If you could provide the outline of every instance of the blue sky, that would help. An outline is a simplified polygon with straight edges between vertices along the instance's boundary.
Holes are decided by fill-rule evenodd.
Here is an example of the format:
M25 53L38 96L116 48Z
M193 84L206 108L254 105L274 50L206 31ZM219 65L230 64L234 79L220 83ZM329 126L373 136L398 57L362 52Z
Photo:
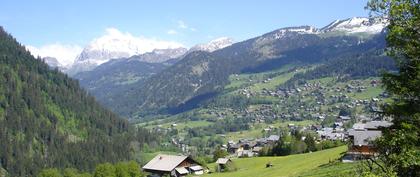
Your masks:
M38 46L56 42L83 45L87 43L93 38L100 36L106 28L113 27L125 32L129 32L134 35L161 39L178 41L188 46L196 43L208 41L211 37L229 36L237 40L241 40L256 36L282 27L308 24L318 27L324 26L336 19L342 19L357 16L367 16L368 12L363 9L368 0L252 0L176 0L152 0L147 1L135 0L131 1L123 0L40 0L34 1L11 0L2 2L0 9L0 24L16 37L23 43ZM179 21L184 23L187 27L196 29L180 29ZM168 34L168 30L174 30L178 34Z
M21 43L39 48L46 45L55 44L84 46L92 40L104 34L106 28L115 28L122 32L128 32L132 35L161 40L175 41L189 47L195 44L206 42L215 38L224 36L231 37L237 41L243 40L263 34L282 27L305 25L320 27L324 26L336 19L343 19L356 16L368 16L368 12L364 8L368 0L251 0L151 0L147 1L139 0L32 0L2 0L0 8L0 25L17 38Z

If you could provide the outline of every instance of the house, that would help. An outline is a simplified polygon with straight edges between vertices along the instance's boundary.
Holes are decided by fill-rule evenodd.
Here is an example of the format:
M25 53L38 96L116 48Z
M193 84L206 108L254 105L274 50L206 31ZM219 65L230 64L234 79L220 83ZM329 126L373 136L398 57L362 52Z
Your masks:
M238 151L237 153L237 157L252 157L256 154L251 150L241 150L243 151Z
M351 117L349 116L339 116L337 119L337 121L342 122L346 122L351 120Z
M344 140L345 134L340 131L337 131L333 128L329 127L325 127L320 130L316 131L321 138L321 139L332 140Z
M217 170L218 172L222 172L225 171L228 166L232 163L233 163L230 159L226 158L219 158L216 162L217 166Z
M343 158L343 162L351 162L355 160L361 159L375 155L376 151L371 142L373 141L382 135L381 128L388 127L392 125L389 121L371 121L364 123L358 123L354 124L352 128L348 132L348 136L351 142L350 147L349 145L349 150Z
M228 152L232 154L232 153L236 153L241 149L242 151L242 148L237 144L228 144Z
M256 155L260 155L259 154L263 149L263 147L259 146L254 147L252 148L252 152Z
M274 143L278 141L279 141L280 137L277 135L270 135L267 139L268 142L270 142Z
M198 162L195 161L189 156L166 155L160 154L156 156L145 165L142 167L143 171L151 173L154 176L163 176L168 175L172 177L178 177L185 176L191 173L199 174L203 174L203 169ZM201 167L201 171L200 173L200 169Z

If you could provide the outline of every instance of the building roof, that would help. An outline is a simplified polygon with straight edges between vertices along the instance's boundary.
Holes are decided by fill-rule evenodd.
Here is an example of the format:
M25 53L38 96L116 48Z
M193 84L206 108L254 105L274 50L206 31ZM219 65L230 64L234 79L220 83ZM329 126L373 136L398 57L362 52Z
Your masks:
M182 167L178 167L180 168L175 168L175 169L178 173L182 175L190 173L189 172L186 168Z
M358 146L356 145L360 146L365 145L369 145L370 141L372 141L381 136L381 131L373 130L358 131L351 129L353 130L349 130L349 136L353 136L353 145Z
M189 167L192 171L198 171L203 170L203 167L199 165L197 165Z
M252 151L254 152L258 152L262 150L263 148L264 147L257 146L255 147L253 147Z
M171 171L181 163L189 157L185 156L167 155L160 154L156 156L150 161L145 165L144 164L143 169L153 170L162 171Z
M231 160L227 158L219 158L216 162L216 164L225 164L229 161Z
M364 130L365 128L365 124L363 123L355 123L352 128L356 130Z
M277 135L270 135L267 139L267 140L272 141L277 141L281 138Z
M340 119L345 120L351 120L351 117L349 116L339 116Z
M387 121L369 121L371 122L366 122L366 125L363 127L366 129L378 129L380 127L388 127L392 125L392 123Z

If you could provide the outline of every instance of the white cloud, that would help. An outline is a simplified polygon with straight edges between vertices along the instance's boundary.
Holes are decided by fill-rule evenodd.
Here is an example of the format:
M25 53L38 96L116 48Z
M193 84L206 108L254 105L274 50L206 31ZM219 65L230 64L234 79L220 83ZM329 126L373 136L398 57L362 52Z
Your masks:
M182 44L174 41L169 41L161 40L153 38L148 38L141 36L134 36L127 32L122 32L115 28L105 28L105 34L100 37L94 39L84 48L77 45L71 45L58 43L50 44L45 45L38 47L27 45L26 47L34 56L47 57L55 57L59 61L61 65L68 67L74 63L78 55L84 50L105 50L121 54L123 56L110 56L113 57L127 57L153 51L155 49L162 49L173 48L186 47ZM174 34L178 32L174 30L172 31L168 31L168 34L172 33ZM105 62L110 58L104 58L104 61L99 62Z
M153 38L149 38L141 36L134 36L127 32L122 32L115 28L107 28L105 35L102 36L93 40L87 47L91 50L102 50L104 49L110 51L124 52L130 54L130 55L141 54L146 52L150 52L155 49L162 49L183 47L184 45L180 43L173 41L169 41L161 40Z
M193 32L197 31L197 29L193 27L188 26L183 20L178 20L177 22L179 30L180 29L185 29L189 30Z
M168 34L172 35L177 34L177 31L172 29L171 29L167 31L167 35Z
M64 66L68 66L72 64L77 56L78 55L79 55L83 48L77 45L71 45L56 43L53 44L50 44L44 45L40 47L36 47L28 45L26 47L36 58L37 56L44 57L53 57L57 59L60 64Z
M189 28L188 27L184 21L180 20L178 20L178 28L185 29Z

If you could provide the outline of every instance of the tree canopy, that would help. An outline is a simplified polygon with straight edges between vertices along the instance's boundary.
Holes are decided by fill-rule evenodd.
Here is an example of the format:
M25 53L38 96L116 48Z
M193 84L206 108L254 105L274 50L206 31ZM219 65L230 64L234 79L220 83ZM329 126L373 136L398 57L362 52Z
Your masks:
M420 133L420 1L416 0L371 0L367 7L372 11L372 15L378 15L388 20L389 24L387 30L387 54L395 60L400 71L396 73L385 73L383 77L384 88L394 97L394 102L384 107L384 116L388 116L392 118L393 125L388 129L383 130L383 136L376 141L376 147L379 151L379 155L376 164L381 170L384 175L391 176L395 175L402 176L420 176L420 141L419 137Z

